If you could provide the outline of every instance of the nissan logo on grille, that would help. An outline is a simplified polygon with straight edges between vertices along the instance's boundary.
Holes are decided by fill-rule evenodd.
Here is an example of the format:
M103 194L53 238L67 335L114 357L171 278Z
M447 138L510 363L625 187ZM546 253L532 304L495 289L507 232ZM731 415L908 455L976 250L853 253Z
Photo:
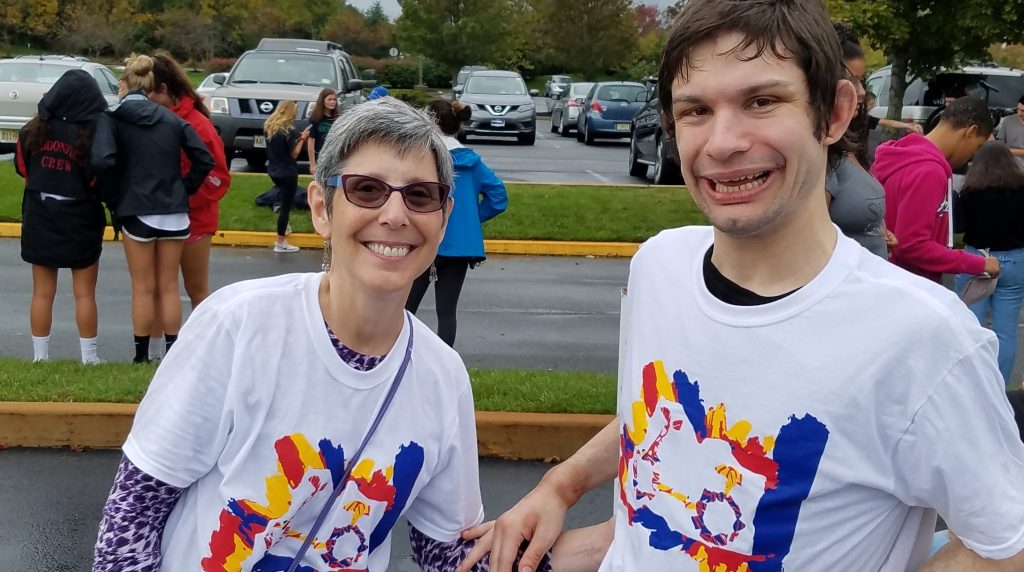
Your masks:
M270 113L273 111L274 107L273 103L268 101L264 101L266 102L261 103L259 107L260 111L264 113Z
M495 106L494 109L495 112L500 113L503 111L503 107L501 106Z
M9 94L9 98L13 100L19 98L19 92L16 90L12 90Z

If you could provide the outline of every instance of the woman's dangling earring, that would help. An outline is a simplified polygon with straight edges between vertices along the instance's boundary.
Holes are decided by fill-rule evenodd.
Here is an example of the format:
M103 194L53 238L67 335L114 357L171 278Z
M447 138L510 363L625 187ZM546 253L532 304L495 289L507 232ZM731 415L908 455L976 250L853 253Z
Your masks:
M432 263L429 270L429 283L436 283L438 279L437 274L436 265Z
M324 243L323 255L322 262L322 270L325 272L329 271L331 267L331 248L329 239L325 238Z

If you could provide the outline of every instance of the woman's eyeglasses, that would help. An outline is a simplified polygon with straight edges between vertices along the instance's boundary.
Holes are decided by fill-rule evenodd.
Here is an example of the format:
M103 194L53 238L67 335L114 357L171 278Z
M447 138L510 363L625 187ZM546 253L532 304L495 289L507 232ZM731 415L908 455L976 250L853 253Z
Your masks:
M326 180L326 187L335 188L341 187L347 200L354 205L365 208L380 208L387 202L392 192L400 193L407 208L411 211L419 213L432 213L441 209L450 192L450 185L438 182L416 182L396 187L374 177L355 174L334 175Z

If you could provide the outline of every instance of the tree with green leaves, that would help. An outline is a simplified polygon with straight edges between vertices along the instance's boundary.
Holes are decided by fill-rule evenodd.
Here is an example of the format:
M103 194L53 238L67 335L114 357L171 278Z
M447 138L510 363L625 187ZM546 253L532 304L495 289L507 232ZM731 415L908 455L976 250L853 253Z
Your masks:
M915 0L829 0L830 10L835 18L849 23L868 40L874 48L882 51L892 64L892 79L889 97L888 117L892 119L901 119L903 98L908 84L908 76L932 77L936 72L973 60L987 60L990 46L994 43L1024 38L1024 0L978 0L956 1Z
M530 32L514 29L513 24L516 20L512 2L508 0L403 0L402 5L402 14L397 21L396 34L399 45L403 51L425 56L445 66L452 72L467 64L485 64L504 66L514 63L518 58L519 35Z
M380 1L377 0L364 13L366 25L372 29L377 29L386 24L390 24L390 20L385 13Z
M546 33L550 39L550 61L566 69L577 69L588 79L595 79L601 74L627 66L636 59L639 34L635 13L630 0L547 0L544 22Z

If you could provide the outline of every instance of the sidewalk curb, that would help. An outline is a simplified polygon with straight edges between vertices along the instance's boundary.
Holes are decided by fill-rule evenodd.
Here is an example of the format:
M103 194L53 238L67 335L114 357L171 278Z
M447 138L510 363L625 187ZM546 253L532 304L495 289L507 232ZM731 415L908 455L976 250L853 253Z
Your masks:
M0 448L7 447L119 448L123 444L132 424L137 404L0 402ZM479 454L484 457L496 457L508 459L553 461L566 459L613 419L612 415L582 415L492 412L476 412L476 419Z
M485 251L489 254L569 256L622 257L632 257L639 247L638 243L556 241L498 240L485 240ZM214 245L229 246L269 247L273 245L276 237L275 233L267 232L224 230L214 234L212 241ZM319 249L323 247L323 239L320 235L305 233L293 233L287 238L290 243L301 248L310 248ZM0 223L0 237L11 238L21 238L21 223ZM104 233L104 240L113 240L113 228L107 227Z

